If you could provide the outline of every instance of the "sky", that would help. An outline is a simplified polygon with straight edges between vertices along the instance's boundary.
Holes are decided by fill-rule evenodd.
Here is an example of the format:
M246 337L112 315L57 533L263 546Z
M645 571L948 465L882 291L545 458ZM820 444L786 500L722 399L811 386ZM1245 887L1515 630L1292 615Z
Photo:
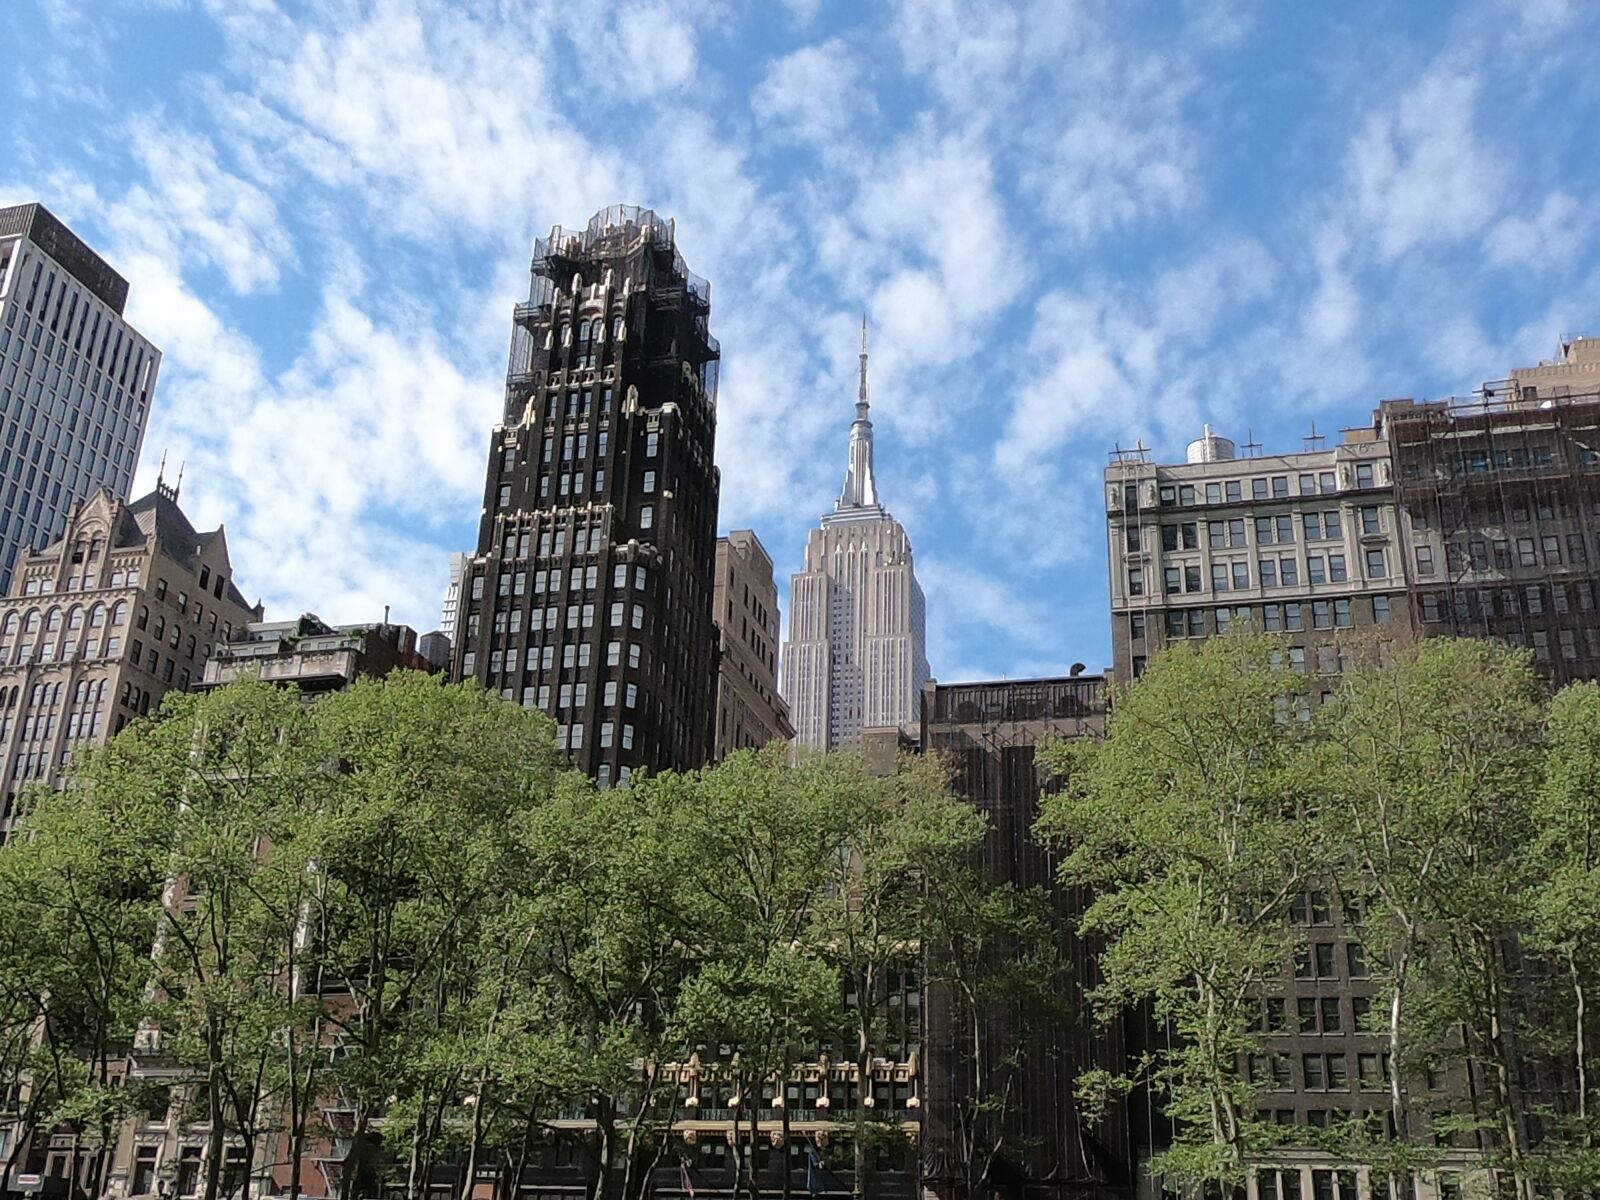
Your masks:
M225 523L238 581L278 619L313 610L331 622L393 617L427 631L437 624L450 551L474 548L491 427L501 408L512 305L526 294L533 240L619 202L673 217L685 261L712 284L712 327L723 348L717 436L722 529L754 528L778 564L781 607L812 528L843 484L861 314L870 320L879 495L908 530L928 604L928 659L941 681L1025 677L1110 661L1102 475L1111 449L1140 442L1175 460L1204 424L1275 453L1367 419L1381 398L1456 395L1554 354L1561 334L1600 330L1600 75L1595 70L1597 0L1300 3L1205 0L5 0L0 5L0 204L41 199L130 279L129 319L165 353L135 494L153 485L160 458L186 463L182 504L199 526Z

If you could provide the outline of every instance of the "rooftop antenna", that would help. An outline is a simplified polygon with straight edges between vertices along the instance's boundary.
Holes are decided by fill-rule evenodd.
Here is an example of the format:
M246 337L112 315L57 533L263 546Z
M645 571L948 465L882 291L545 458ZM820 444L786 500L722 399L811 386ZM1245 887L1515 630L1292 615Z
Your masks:
M181 460L177 480L172 491L172 499L176 502L180 494L184 473L186 469L186 460Z
M1303 451L1309 451L1321 450L1325 448L1325 436L1318 434L1314 419L1311 424L1310 434L1303 439Z
M1259 457L1263 445L1254 439L1252 430L1247 428L1247 437L1240 447L1245 452L1244 457L1249 458Z

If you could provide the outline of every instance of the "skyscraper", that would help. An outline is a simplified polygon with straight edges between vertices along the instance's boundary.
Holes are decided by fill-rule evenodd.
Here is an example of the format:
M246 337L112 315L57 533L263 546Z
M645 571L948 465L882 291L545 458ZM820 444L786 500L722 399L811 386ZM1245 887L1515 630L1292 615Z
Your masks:
M0 596L8 592L17 560L25 550L40 548L61 536L73 506L103 488L125 500L139 454L161 354L122 319L129 284L41 204L0 208L0 500Z
M898 727L912 737L919 732L921 691L930 674L925 652L925 601L914 574L911 545L904 529L880 504L873 470L873 428L869 416L867 333L863 322L859 386L844 488L835 508L809 536L804 571L793 575L790 638L783 651L784 698L789 702L797 743L822 750L857 747L866 728Z
M713 461L718 344L709 331L710 287L688 270L676 247L674 225L649 210L619 206L600 211L581 233L558 228L536 244L529 301L516 307L503 420L492 433L478 547L464 568L452 672L554 715L560 745L602 785L625 781L633 769L698 768L711 758L717 662L712 600L719 476Z

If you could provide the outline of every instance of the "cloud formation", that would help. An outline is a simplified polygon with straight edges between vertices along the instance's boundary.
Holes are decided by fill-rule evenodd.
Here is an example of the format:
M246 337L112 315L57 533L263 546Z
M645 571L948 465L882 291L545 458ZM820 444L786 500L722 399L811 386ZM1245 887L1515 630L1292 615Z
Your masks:
M1173 457L1204 420L1282 448L1309 430L1360 421L1379 397L1460 389L1549 350L1559 330L1596 325L1600 170L1590 149L1600 98L1571 34L1586 14L1567 0L1476 0L1407 18L1374 0L1334 10L1278 10L1246 0L885 0L881 5L723 0L189 0L21 0L0 13L0 37L39 48L0 108L12 156L0 170L0 198L44 198L131 278L131 318L166 351L141 486L164 449L190 462L184 497L200 522L226 521L240 576L279 615L310 607L330 619L370 618L384 605L423 629L435 623L449 552L474 542L490 427L499 410L511 305L526 292L532 239L614 202L649 204L673 219L689 266L713 282L713 327L723 346L718 436L725 527L755 527L786 574L840 483L861 312L869 313L881 488L924 563L934 670L944 680L1105 662L1102 472L1107 449L1140 441Z

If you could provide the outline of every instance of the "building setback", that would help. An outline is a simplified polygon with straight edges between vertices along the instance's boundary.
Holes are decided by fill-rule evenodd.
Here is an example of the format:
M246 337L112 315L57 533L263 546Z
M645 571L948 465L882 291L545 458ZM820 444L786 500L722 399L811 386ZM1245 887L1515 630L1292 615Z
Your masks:
M411 627L384 622L330 626L309 612L294 620L277 622L251 622L236 629L229 640L216 646L195 691L210 691L244 677L254 677L283 686L289 686L308 696L347 690L359 678L378 678L400 669L431 671L437 669L418 649L418 636Z
M1105 474L1114 674L1120 683L1138 676L1151 656L1171 641L1209 637L1247 620L1255 629L1286 635L1291 666L1327 684L1311 688L1313 698L1331 687L1363 636L1390 639L1410 637L1410 619L1389 453L1380 420L1346 432L1339 446L1280 455L1238 459L1232 442L1207 430L1189 446L1185 464L1156 464L1145 451L1118 451Z
M0 446L0 595L8 593L19 556L61 537L73 507L102 488L125 500L139 454L161 354L122 318L129 284L42 205L0 208Z
M0 767L4 770L0 836L11 827L15 794L29 781L58 782L74 750L103 743L130 720L156 710L167 690L185 690L200 676L216 645L246 623L261 618L260 606L250 606L234 583L224 531L197 532L177 505L177 490L159 482L156 491L129 505L103 489L70 513L64 536L42 551L22 555L9 593L0 603Z
M716 710L715 757L718 762L737 749L761 747L774 740L786 741L793 737L787 706L778 692L779 607L772 560L753 531L737 530L718 540L713 606L719 637L719 667Z
M880 504L873 471L873 430L869 414L867 333L863 322L858 399L851 429L846 483L834 510L808 538L804 570L792 577L790 636L783 652L783 694L790 707L798 744L821 750L859 748L863 729L894 726L911 736L918 734L923 684L931 677L925 653L925 599L914 573L911 543L904 529Z
M1088 1027L1086 993L1098 982L1093 949L1069 932L1060 950L1073 984L1069 1016L1042 1020L1027 1004L989 1005L981 1017L983 1095L978 1095L969 1019L955 1014L945 987L930 985L924 1005L923 1186L942 1200L964 1195L975 1102L990 1112L1004 1105L1008 1150L992 1168L989 1182L1008 1195L1076 1195L1130 1184L1134 1177L1127 1104L1116 1104L1094 1121L1077 1100L1076 1078L1089 1067L1120 1071L1125 1053L1122 1023L1101 1030ZM1067 930L1088 904L1086 895L1057 883L1058 855L1032 836L1046 782L1035 762L1036 748L1046 738L1102 737L1105 725L1105 679L1079 674L1073 677L924 686L921 735L923 751L941 755L951 764L953 790L987 816L989 827L980 855L988 879L1021 889L1042 888Z
M536 244L529 301L515 311L504 415L492 435L477 553L465 564L452 672L554 716L561 747L602 785L626 781L633 769L696 769L711 758L717 662L712 600L719 476L713 462L718 345L709 332L710 287L686 269L671 223L644 209L617 206L598 213L581 233L558 228Z
M1385 401L1380 410L1393 451L1413 613L1420 633L1495 638L1532 650L1539 671L1555 685L1600 677L1600 391L1600 338L1566 338L1555 360L1485 385L1471 401Z

